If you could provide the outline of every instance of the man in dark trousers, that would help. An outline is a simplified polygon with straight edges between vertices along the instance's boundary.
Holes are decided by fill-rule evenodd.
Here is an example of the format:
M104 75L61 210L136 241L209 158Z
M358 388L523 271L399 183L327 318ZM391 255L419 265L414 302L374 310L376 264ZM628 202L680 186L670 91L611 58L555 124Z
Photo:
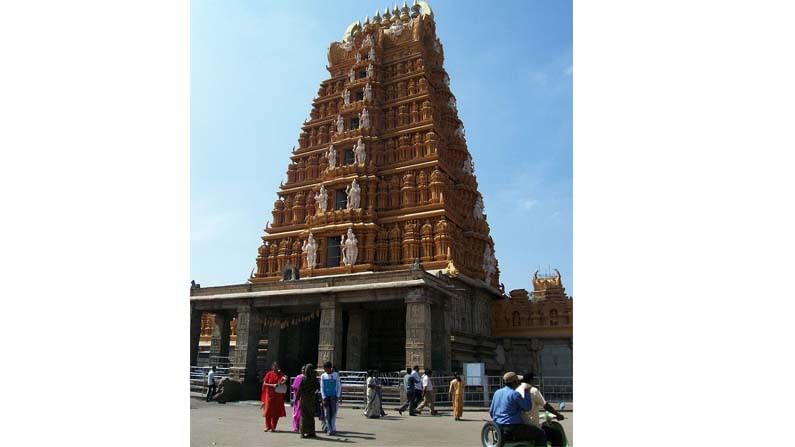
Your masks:
M402 406L398 408L398 412L402 415L402 412L409 408L409 414L412 416L416 416L415 411L417 403L415 396L415 379L412 373L412 369L407 367L406 374L403 379L404 383L404 388L406 392L406 402Z
M213 366L207 375L207 382L208 390L206 398L206 401L209 402L216 392L215 376L216 368L217 367Z

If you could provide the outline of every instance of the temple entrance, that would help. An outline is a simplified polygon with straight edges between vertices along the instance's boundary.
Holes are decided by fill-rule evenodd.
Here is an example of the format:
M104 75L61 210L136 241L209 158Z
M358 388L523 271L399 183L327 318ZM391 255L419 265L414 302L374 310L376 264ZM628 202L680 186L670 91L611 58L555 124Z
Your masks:
M302 367L308 363L316 364L318 355L319 327L319 319L316 318L303 322L284 328L279 331L279 344L277 360L286 374L291 377L296 376L300 371Z
M394 372L406 369L406 352L405 348L406 332L406 316L405 305L399 302L393 307L382 305L375 309L369 309L368 314L368 326L365 359L364 365L369 369L377 369L384 372Z

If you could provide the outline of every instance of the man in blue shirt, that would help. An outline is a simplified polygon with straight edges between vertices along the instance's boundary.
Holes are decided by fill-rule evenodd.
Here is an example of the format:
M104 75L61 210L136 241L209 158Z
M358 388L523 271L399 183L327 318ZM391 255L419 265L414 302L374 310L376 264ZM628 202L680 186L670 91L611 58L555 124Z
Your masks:
M496 391L491 402L490 415L495 423L502 429L503 433L512 435L514 441L534 441L536 446L546 447L546 437L544 431L536 426L523 424L521 413L532 409L532 400L530 394L526 392L522 394L515 391L523 377L513 372L507 372L503 377L504 387Z
M337 371L333 371L333 363L326 361L323 366L325 372L321 376L321 394L323 401L324 412L326 423L326 427L328 435L334 435L336 432L336 420L339 401L341 397L341 380Z
M403 413L408 407L410 416L416 416L415 410L417 402L415 398L415 379L412 373L412 369L407 367L406 374L404 377L404 387L406 394L406 402L402 406L398 408L398 412L402 415L402 411Z

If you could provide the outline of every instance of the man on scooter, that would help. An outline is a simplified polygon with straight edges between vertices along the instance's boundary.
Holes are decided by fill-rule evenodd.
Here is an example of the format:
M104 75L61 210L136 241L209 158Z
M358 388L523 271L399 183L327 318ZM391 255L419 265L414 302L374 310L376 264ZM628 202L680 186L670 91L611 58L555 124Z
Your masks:
M516 389L523 377L518 375L514 372L506 372L503 377L504 387L496 391L492 400L490 410L490 415L492 419L506 435L511 434L514 441L533 441L536 446L546 447L546 435L542 429L533 425L523 425L522 412L532 410L532 400L529 392L517 393Z
M555 415L557 420L563 420L564 416L547 403L540 391L533 383L534 373L526 373L520 380L520 384L515 391L523 396L525 392L529 394L532 402L532 407L529 411L521 413L523 421L526 425L530 425L543 429L547 439L553 447L564 446L564 435L556 428L540 422L539 414L542 409Z

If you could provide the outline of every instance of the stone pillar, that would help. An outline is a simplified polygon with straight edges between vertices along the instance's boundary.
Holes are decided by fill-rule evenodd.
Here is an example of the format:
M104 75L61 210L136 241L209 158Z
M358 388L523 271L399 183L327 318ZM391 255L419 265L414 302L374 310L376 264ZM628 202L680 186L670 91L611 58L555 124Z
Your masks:
M203 312L191 306L190 327L190 366L195 366L197 365L199 350L199 345L201 330L201 321Z
M321 301L321 311L319 332L318 355L318 367L322 367L323 363L327 361L331 361L335 367L339 367L342 360L342 310L335 297L324 297Z
M213 357L228 357L229 353L230 333L230 321L231 319L227 313L218 311L214 313L214 324L213 333L211 338L210 351L210 364L214 365L218 363L218 359Z
M346 354L345 368L349 370L360 371L364 366L364 356L365 324L366 312L362 309L355 309L350 311L348 323L347 344L347 350Z
M451 353L450 330L451 306L447 300L443 299L442 303L431 305L432 335L432 352L433 364L432 368L436 375L436 371L447 373L451 373Z
M406 308L406 362L407 366L419 365L420 370L431 368L432 360L432 332L430 303L427 296L424 295L424 291L420 288L410 290L405 298Z
M260 334L261 320L259 312L250 305L238 306L237 313L237 334L236 347L234 355L233 364L230 374L232 378L246 384L257 384L257 357Z

